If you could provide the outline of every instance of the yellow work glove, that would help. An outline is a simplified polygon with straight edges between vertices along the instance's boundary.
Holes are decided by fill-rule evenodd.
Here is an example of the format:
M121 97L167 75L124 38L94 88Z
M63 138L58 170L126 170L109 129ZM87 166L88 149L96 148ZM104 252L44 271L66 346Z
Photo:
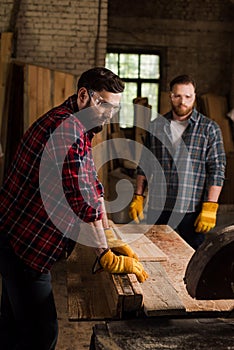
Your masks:
M104 270L108 271L110 273L127 273L125 274L131 273L135 274L139 282L143 282L147 279L148 275L146 271L144 271L142 264L135 259L130 257L120 255L120 256L115 255L111 250L107 250L100 256L99 261L100 265L102 266Z
M196 220L194 224L195 228L195 231L198 232L206 233L216 226L216 215L218 208L218 203L214 202L204 202L202 205L202 209Z
M145 196L141 195L134 194L132 201L130 204L129 209L129 217L135 221L137 223L141 222L138 220L142 220L144 219L143 208L144 201L144 197Z
M112 229L110 228L106 228L104 229L107 240L108 245L111 250L115 253L122 255L128 256L137 259L135 260L139 260L138 256L135 253L132 249L128 244L123 242L121 239L117 239Z

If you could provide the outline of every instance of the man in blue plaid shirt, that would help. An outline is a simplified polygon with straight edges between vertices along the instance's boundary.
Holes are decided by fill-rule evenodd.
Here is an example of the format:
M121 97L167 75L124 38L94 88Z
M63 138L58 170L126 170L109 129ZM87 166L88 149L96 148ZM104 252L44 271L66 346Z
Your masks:
M224 181L226 160L221 131L217 123L201 114L194 108L196 97L195 91L196 87L194 80L186 75L181 75L172 80L170 84L170 93L171 111L163 116L159 116L150 123L137 172L137 183L134 197L130 205L129 212L130 217L137 222L143 219L144 192L148 184L148 200L147 223L160 225L167 224L178 231L182 238L195 249L204 241L205 234L215 226L218 207L218 200Z

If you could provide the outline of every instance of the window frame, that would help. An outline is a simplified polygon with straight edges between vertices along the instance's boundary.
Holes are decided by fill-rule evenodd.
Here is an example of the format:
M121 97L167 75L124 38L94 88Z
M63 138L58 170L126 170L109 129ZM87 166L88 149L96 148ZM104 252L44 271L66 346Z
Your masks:
M118 54L118 60L117 64L118 68L118 72L114 72L119 75L122 80L127 83L136 83L137 87L137 96L134 97L141 96L141 95L142 84L147 83L158 84L157 104L157 108L156 113L158 113L160 108L160 96L162 77L162 53L161 51L157 49L153 50L143 49L135 49L131 48L126 49L120 48L113 48L109 47L107 50L106 54L112 53L114 54ZM140 55L143 55L152 55L159 56L159 77L157 78L141 78L140 75ZM120 59L119 55L121 55L122 54L134 54L138 55L138 77L136 78L127 78L121 77L120 72Z

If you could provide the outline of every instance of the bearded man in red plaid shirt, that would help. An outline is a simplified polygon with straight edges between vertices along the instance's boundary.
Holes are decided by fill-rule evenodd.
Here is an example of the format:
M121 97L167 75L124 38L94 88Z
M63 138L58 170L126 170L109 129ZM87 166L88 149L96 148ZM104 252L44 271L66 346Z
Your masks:
M77 241L84 242L96 250L99 267L111 273L135 273L140 283L146 279L147 275L134 252L127 244L116 246L111 248L107 238L112 238L104 205L104 194L103 187L98 178L93 160L91 142L94 135L102 130L104 124L118 111L124 84L118 76L106 68L96 67L83 73L78 82L77 93L67 99L63 104L54 108L36 120L23 137L0 192L0 272L2 276L2 288L0 330L0 344L3 349L34 350L55 350L58 333L58 323L51 283L50 271L53 265L64 253L70 254Z

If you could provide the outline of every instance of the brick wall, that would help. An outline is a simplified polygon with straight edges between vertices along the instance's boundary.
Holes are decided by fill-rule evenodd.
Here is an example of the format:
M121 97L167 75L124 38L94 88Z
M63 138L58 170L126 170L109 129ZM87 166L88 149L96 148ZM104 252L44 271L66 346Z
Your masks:
M83 71L95 65L103 65L106 51L107 29L107 0L39 0L35 2L31 0L22 0L20 6L17 16L15 27L17 35L17 43L14 54L18 60L29 63L33 63L55 69L70 72L78 75ZM13 5L13 1L2 0L0 13L1 27L1 31L8 31L12 12L15 13Z
M162 54L162 89L167 91L169 81L176 75L184 73L192 74L198 82L198 93L213 92L229 96L230 104L234 107L233 93L234 87L233 65L234 5L233 0L170 0L166 1L156 0L141 1L129 0L124 2L120 0L113 0L108 2L109 21L108 26L108 48L116 48L125 49L134 48L153 50L159 50Z
M148 0L144 2L140 0L47 0L39 0L35 2L31 0L21 0L19 11L16 23L17 37L17 44L15 50L16 57L20 60L79 75L82 71L96 65L104 65L106 47L126 49L133 48L156 50L160 50L162 54L162 90L168 89L168 81L177 74L186 73L193 74L198 84L198 93L215 92L229 97L230 106L234 107L233 37L234 25L234 0ZM14 28L14 23L11 19L16 17L17 11L11 11L16 8L17 1L2 0L0 8L0 32Z

